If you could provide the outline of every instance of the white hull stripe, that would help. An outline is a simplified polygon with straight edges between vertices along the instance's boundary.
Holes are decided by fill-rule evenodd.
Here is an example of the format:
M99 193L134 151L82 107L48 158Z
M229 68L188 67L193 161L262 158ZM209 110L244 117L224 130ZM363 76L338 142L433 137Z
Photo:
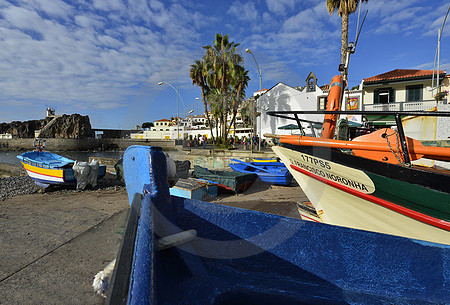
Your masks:
M40 174L27 170L28 175L33 179L38 179L42 181L54 182L58 183L62 183L64 182L63 178L55 177L47 175Z

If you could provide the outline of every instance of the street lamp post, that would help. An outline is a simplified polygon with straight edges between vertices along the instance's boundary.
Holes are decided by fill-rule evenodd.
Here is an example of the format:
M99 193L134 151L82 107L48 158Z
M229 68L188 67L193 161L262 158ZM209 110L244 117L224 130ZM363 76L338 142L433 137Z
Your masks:
M184 106L184 102L181 96L176 88L170 84L166 82L159 82L158 85L162 85L165 84L169 86L173 89L174 89L177 95L177 141L179 138L179 106L178 97L179 97L183 104L183 108Z
M258 64L254 55L251 50L247 48L246 51L246 53L250 53L252 56L254 60L259 74L259 78L260 82L259 91L263 90L262 89L262 72L258 65ZM259 131L258 148L259 151L261 151L261 126L262 122L261 118L261 114L260 113L259 120L260 118Z

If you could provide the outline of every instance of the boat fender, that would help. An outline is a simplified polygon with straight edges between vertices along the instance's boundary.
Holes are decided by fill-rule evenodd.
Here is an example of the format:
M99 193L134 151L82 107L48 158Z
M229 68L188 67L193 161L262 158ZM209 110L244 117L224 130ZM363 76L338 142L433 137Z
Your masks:
M186 231L180 232L175 234L160 238L158 241L158 250L162 250L178 246L184 244L193 240L197 237L197 232L195 229L191 229Z
M342 97L343 92L345 87L345 83L341 75L335 75L332 80L330 86L326 108L327 111L338 111L340 108ZM322 127L322 138L331 139L334 137L334 134L338 116L337 114L325 114L324 119L324 123Z
M167 175L169 187L172 187L177 183L179 178L177 174L176 168L176 164L174 160L167 154L165 154L166 158L167 171Z
M90 170L87 183L88 182L94 189L97 185L97 183L99 168L99 162L97 159L93 159L89 164Z
M89 182L89 177L91 169L88 162L83 162L75 161L73 166L72 167L74 174L74 176L77 182L77 187L76 185L77 190L84 190L87 186Z

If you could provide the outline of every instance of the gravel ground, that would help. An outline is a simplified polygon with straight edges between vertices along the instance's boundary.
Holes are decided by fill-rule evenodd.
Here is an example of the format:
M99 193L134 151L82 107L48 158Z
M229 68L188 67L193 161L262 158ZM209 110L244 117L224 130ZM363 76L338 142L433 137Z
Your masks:
M42 189L34 183L30 177L26 176L13 176L11 177L6 177L0 178L0 201L4 200L9 197L38 193Z
M12 197L23 195L27 195L41 192L42 193L54 193L58 194L63 193L74 193L87 191L104 190L125 190L124 184L119 181L113 175L107 174L104 178L99 180L97 187L84 190L76 190L75 186L52 186L44 190L44 189L36 185L30 177L26 176L22 176L0 177L0 201L2 201Z

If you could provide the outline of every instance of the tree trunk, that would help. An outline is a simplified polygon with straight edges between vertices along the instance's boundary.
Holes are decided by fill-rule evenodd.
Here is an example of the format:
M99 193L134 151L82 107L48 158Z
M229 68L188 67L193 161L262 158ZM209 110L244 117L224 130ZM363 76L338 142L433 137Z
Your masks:
M348 42L348 14L344 14L342 15L341 40L341 63L344 64L345 64L346 60L346 53Z
M208 124L211 132L211 136L214 144L215 141L214 136L212 128L211 119L210 121L209 113L207 107L207 101L205 100L204 89L202 86L202 101L204 105L204 111L207 118Z

